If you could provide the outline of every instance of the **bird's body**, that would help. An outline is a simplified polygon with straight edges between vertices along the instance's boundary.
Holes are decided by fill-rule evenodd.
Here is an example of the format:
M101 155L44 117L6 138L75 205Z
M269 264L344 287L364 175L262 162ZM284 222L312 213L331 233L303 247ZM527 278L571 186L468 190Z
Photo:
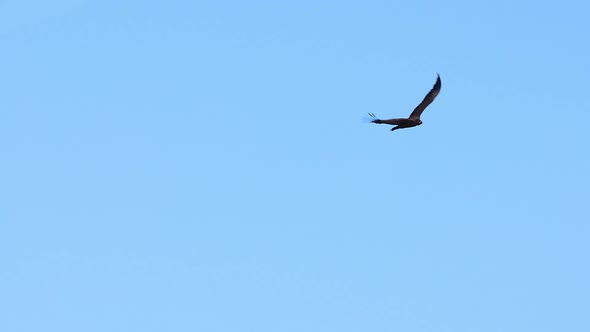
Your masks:
M372 113L368 114L375 119L370 122L380 124L387 124L395 126L390 130L392 131L398 129L414 127L422 124L420 117L422 113L426 108L426 107L432 103L440 91L441 87L441 82L440 77L437 73L437 80L430 92L426 95L422 102L416 107L408 118L379 119Z

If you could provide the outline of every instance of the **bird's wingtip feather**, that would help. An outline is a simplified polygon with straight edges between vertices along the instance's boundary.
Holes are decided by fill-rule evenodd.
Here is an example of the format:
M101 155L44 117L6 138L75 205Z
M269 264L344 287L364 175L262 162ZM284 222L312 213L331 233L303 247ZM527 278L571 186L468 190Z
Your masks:
M376 120L379 120L374 113L368 113L369 117L364 116L364 121L370 123L375 123Z

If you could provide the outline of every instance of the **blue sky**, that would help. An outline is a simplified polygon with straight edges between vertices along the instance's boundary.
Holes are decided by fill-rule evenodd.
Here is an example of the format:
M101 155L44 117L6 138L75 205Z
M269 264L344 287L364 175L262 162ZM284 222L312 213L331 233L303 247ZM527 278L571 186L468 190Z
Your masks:
M590 151L588 84L590 76L589 5L582 1L410 1L165 1L10 0L0 2L0 89L0 306L2 331L340 331L590 331L589 241ZM383 117L406 117L433 85L438 71L442 79L442 92L423 115L423 126L394 132L365 121L367 111Z

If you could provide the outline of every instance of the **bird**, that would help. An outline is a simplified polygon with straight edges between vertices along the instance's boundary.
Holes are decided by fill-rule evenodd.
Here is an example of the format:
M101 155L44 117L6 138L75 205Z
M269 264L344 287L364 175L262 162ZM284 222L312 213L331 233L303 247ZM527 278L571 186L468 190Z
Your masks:
M437 74L437 79L433 87L424 98L420 104L414 109L408 118L379 119L375 115L373 112L368 115L375 119L370 121L373 123L380 124L387 124L395 126L390 130L393 131L399 129L408 128L418 126L422 124L420 117L424 110L432 103L439 93L441 89L441 81L440 76L441 75Z

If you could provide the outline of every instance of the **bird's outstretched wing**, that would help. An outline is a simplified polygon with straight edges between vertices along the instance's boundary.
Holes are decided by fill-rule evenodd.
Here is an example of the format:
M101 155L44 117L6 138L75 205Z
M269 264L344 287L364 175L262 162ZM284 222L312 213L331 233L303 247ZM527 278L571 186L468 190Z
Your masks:
M417 120L425 109L426 109L428 105L432 103L440 91L441 87L441 80L439 75L437 73L437 78L436 82L431 90L425 97L421 103L415 108L409 117L409 119Z
M376 117L373 113L368 113L371 118L374 118L371 120L369 120L373 123L380 124L399 125L407 122L409 120L405 118L384 119L380 119Z

